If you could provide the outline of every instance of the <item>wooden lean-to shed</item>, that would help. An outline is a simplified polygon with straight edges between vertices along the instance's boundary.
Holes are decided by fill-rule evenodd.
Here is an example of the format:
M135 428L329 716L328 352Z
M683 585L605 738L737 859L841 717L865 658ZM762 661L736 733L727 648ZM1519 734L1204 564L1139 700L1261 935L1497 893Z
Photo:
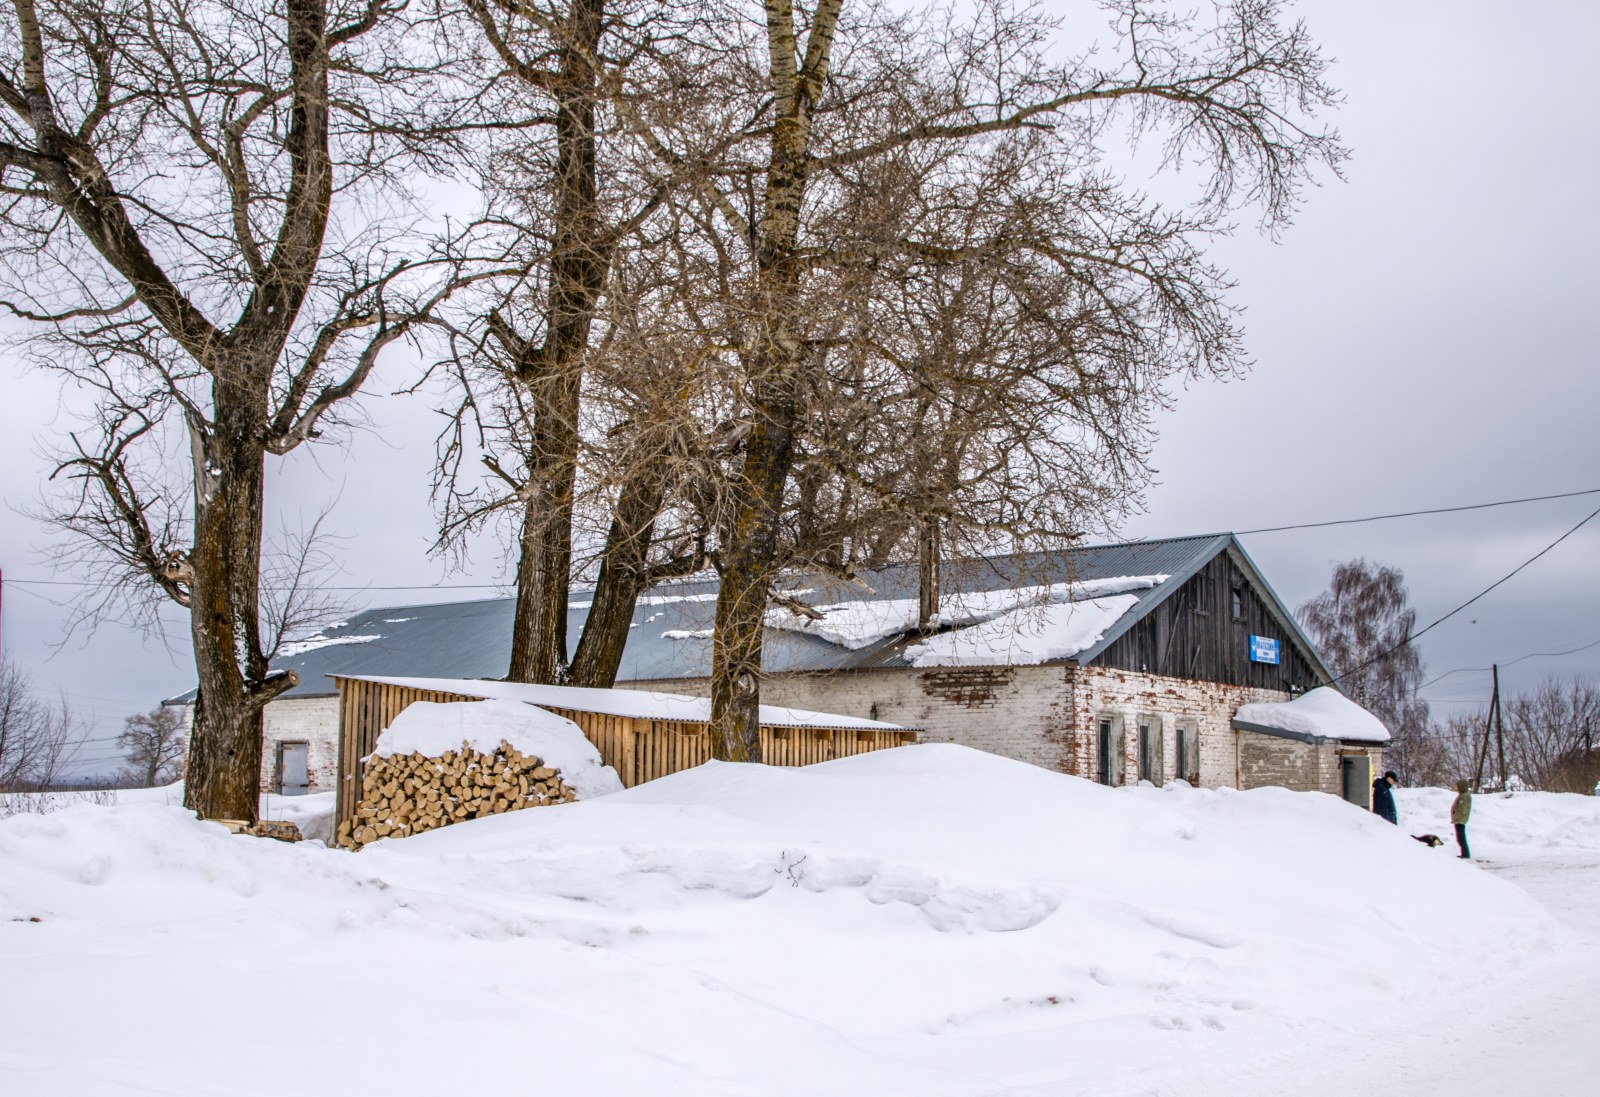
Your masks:
M577 724L627 788L710 760L709 699L641 690L584 688L478 680L332 675L339 691L337 803L334 828L351 819L361 785L363 760L373 752L378 738L412 702L468 702L489 699L518 701L538 706ZM799 766L916 742L917 731L899 725L842 715L763 705L760 709L760 733L763 757L768 764Z

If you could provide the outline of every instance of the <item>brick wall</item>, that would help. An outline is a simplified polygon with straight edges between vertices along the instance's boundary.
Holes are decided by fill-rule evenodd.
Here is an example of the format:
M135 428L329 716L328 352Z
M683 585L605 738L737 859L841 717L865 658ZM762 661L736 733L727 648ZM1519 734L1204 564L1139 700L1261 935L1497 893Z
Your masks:
M306 742L308 746L309 793L334 791L336 778L338 731L338 697L281 698L269 703L264 711L264 735L261 776L262 792L274 792L277 787L277 744L281 742ZM193 705L186 705L183 712L183 732L186 746L193 719Z
M1068 667L997 667L888 668L819 674L777 674L762 680L762 703L882 720L922 729L919 741L959 743L1059 771L1074 763L1076 748L1072 731ZM627 687L703 696L709 693L708 679L681 679L619 684Z
M268 704L265 710L262 785L263 791L275 791L277 787L277 744L281 742L308 742L309 793L329 792L335 789L337 762L339 704L337 696L281 698Z
M1270 785L1340 794L1339 748L1231 730L1231 721L1240 704L1290 700L1290 695L1278 691L1189 680L1106 668L1069 666L900 668L770 676L762 684L763 703L885 720L923 729L918 741L957 743L1066 773L1100 780L1096 751L1099 720L1109 717L1122 732L1122 782L1138 781L1138 727L1142 723L1160 731L1160 782L1178 778L1178 729L1187 725L1198 731L1200 784L1205 787L1254 787ZM702 696L710 689L706 678L626 683L626 687ZM1372 751L1376 773L1381 755Z
M1123 771L1126 784L1137 781L1137 726L1141 720L1161 725L1162 782L1177 778L1177 731L1180 724L1194 726L1199 732L1199 778L1203 787L1236 787L1235 736L1231 728L1231 718L1241 704L1289 700L1288 694L1270 690L1177 678L1090 666L1075 669L1074 724L1084 730L1079 745L1081 757L1075 772L1099 780L1094 732L1101 717L1119 718L1124 731Z

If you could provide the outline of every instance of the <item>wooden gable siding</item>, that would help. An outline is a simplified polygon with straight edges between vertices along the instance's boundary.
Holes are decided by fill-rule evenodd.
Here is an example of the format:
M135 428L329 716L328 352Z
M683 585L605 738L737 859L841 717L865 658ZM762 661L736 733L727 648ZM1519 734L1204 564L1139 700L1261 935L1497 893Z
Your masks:
M1221 551L1204 567L1107 648L1091 665L1179 678L1282 691L1305 690L1324 683L1290 631L1281 626L1260 591L1226 551ZM1249 661L1249 637L1253 634L1278 640L1281 662L1277 666ZM1233 617L1232 599L1235 588L1242 592L1242 617Z

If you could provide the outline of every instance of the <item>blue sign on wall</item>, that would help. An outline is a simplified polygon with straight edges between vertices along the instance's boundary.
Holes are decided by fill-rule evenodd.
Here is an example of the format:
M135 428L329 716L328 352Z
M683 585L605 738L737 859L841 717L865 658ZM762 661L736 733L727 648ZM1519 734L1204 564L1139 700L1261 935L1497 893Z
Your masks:
M1276 665L1280 663L1279 640L1252 635L1249 638L1249 661Z

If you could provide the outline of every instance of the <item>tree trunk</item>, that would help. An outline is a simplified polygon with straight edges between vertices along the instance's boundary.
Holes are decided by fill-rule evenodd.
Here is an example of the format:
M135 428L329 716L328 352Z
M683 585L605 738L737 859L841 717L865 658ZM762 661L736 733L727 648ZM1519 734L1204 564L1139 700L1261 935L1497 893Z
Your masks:
M747 353L754 424L739 477L733 486L733 515L719 554L720 584L713 645L711 734L713 757L723 760L762 762L759 734L759 697L764 619L771 582L779 566L779 528L784 494L792 471L800 413L799 382L803 354L795 326L803 275L797 256L801 209L806 189L811 113L827 78L832 43L842 0L818 0L802 64L797 48L792 5L786 0L765 0L765 9L774 115L762 216L756 243L758 328Z
M655 524L665 492L665 479L653 463L660 455L652 454L622 485L613 514L592 604L573 660L570 678L573 685L601 688L612 688L628 638L637 600L652 580L648 559Z
M185 804L203 818L258 819L264 705L299 680L287 671L269 677L259 638L259 575L264 485L264 452L249 428L259 422L266 392L240 391L229 379L249 374L270 375L244 367L220 370L214 387L217 427L195 434L195 527L189 562L193 570L191 628L199 682L185 788Z
M567 673L566 625L570 572L573 496L578 452L582 370L592 322L608 263L610 246L601 230L596 195L595 101L599 92L596 64L603 22L604 0L575 0L569 12L556 81L557 201L544 341L517 362L518 380L527 386L533 419L528 492L521 542L509 681L557 682Z
M720 760L755 762L763 761L759 736L759 689L765 613L777 561L779 524L783 495L793 463L795 401L791 396L758 408L758 423L749 440L740 480L735 486L735 507L732 524L721 551L719 595L716 606L711 685L712 756Z
M566 660L567 603L570 583L571 473L565 478L568 488L565 501L546 492L537 492L538 502L531 501L525 506L517 575L517 599L514 614L511 660L507 675L508 681L554 683L563 678Z
M934 627L940 610L941 549L938 520L932 516L921 520L919 535L919 631L926 633Z

